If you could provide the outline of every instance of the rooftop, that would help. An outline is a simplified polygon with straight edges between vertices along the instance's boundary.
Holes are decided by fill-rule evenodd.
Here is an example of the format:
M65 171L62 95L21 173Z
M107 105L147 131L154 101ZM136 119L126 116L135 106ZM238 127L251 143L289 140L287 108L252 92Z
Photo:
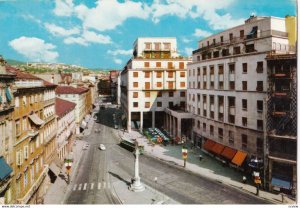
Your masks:
M56 89L56 94L82 94L88 91L89 90L83 87L80 87L76 88L71 86L58 86Z
M72 102L58 98L55 98L55 107L56 113L60 119L63 115L64 115L71 111L75 108L76 104Z

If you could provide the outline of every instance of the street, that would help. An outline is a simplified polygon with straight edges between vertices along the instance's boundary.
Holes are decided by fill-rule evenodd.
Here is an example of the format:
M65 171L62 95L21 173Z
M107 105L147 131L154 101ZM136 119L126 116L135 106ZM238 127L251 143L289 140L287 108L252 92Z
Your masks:
M119 141L117 130L114 129L113 114L117 110L114 108L108 108L100 111L98 119L99 123L95 123L90 135L84 137L83 140L90 144L89 148L84 152L79 165L76 176L70 185L72 190L65 202L67 204L115 204L119 203L113 191L113 184L121 181L129 185L131 179L134 175L134 157L132 153L123 148L118 145ZM140 174L142 182L151 187L182 204L265 204L267 202L252 195L242 192L239 190L217 182L209 180L198 175L183 170L167 163L145 155L141 155L140 160ZM98 148L100 143L106 145L106 150L103 151ZM99 133L95 133L95 129L100 129ZM157 176L157 182L153 180Z

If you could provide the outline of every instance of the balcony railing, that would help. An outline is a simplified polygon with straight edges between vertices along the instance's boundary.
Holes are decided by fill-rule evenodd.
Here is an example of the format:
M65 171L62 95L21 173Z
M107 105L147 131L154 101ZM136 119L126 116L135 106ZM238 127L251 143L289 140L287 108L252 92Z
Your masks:
M278 158L292 160L296 161L297 157L297 154L289 153L282 153L282 152L270 149L269 152L269 156L270 156Z

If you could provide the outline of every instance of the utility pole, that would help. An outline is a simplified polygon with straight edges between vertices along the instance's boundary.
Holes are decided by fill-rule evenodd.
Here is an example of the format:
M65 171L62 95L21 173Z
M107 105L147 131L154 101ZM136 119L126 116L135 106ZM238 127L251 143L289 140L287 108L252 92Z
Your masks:
M187 148L184 146L182 148L182 157L184 161L184 169L186 166L187 155L188 153Z

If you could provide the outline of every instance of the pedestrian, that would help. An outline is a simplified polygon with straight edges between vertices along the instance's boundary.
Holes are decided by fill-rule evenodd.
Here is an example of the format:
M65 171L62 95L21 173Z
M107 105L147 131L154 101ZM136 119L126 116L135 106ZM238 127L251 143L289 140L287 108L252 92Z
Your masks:
M202 155L199 155L199 160L202 161L203 157Z
M247 180L246 176L245 177L244 175L242 180L245 185Z

